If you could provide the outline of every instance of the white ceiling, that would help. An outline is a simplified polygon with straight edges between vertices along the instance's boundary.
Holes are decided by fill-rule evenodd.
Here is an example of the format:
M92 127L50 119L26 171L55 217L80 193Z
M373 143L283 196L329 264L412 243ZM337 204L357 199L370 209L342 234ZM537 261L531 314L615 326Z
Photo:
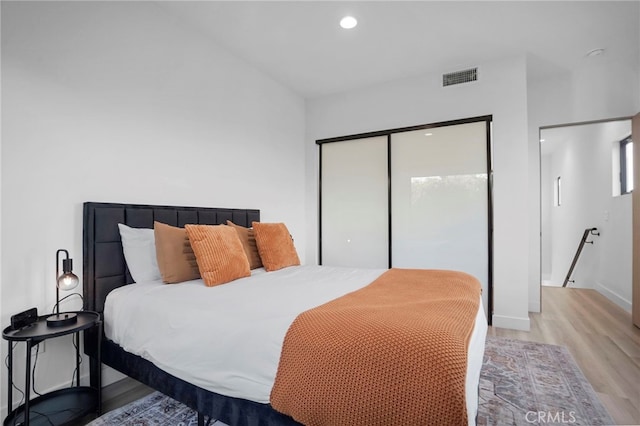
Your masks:
M461 70L490 60L521 54L527 54L530 76L534 78L572 70L585 65L585 61L619 61L637 70L640 58L640 9L638 1L496 1L359 1L168 1L156 5L212 39L216 43L307 98L315 97L431 72L441 73ZM360 23L354 30L343 30L338 26L339 19L346 14L354 15ZM596 48L606 48L605 55L588 59L585 53Z

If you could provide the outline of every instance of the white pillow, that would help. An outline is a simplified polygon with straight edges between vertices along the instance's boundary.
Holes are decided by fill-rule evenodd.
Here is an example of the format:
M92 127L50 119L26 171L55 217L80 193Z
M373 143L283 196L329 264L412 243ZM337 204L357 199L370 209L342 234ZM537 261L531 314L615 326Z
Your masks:
M153 229L141 228L132 228L126 225L118 223L123 248L124 256L131 275L135 282L154 281L161 280L161 276L157 262L154 231Z

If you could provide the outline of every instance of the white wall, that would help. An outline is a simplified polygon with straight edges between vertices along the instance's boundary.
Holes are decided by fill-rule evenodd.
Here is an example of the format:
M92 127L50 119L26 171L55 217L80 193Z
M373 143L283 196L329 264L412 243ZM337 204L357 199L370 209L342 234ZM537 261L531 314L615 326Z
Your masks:
M553 181L557 176L561 176L562 194L561 205L551 208L551 230L550 234L552 250L551 259L551 283L562 284L577 248L577 244L585 228L599 227L600 205L599 201L600 195L597 189L598 178L610 180L610 176L603 176L595 172L599 169L596 155L598 151L598 140L584 129L578 137L550 142L555 144L554 153L551 157L550 174ZM580 287L593 288L593 279L595 275L595 266L594 247L586 246L583 251L573 276L576 282L571 287ZM545 140L550 139L548 134L554 130L548 130L541 133ZM611 162L611 154L604 161ZM600 247L600 239L596 239L596 244Z
M480 79L476 82L442 88L440 73L392 82L374 87L307 101L307 210L309 216L316 219L307 223L308 231L307 261L315 261L317 254L317 148L315 140L324 138L493 114L494 194L494 325L522 329L529 329L528 306L528 213L527 198L528 176L527 172L528 160L526 61L523 55L477 65Z
M631 308L632 276L632 227L631 194L612 196L613 161L619 161L619 157L612 159L613 146L631 133L631 120L624 120L542 130L545 143L553 145L547 148L553 152L543 158L543 195L542 212L549 220L548 232L543 234L543 241L551 259L548 272L554 285L562 284L568 271L585 228L597 227L601 236L591 236L587 239L595 244L586 244L575 267L570 288L595 288L629 312ZM553 182L558 175L562 178L562 205L553 207Z
M165 14L161 9L147 2L2 2L2 155L1 159L2 279L1 323L7 325L10 315L35 305L42 313L50 312L55 302L55 250L66 247L74 259L74 273L82 277L82 202L95 201L224 207L261 208L263 221L285 221L294 235L301 258L305 259L305 218L304 169L305 107L303 99ZM71 382L73 362L69 338L46 342L46 352L39 357L36 387L41 391ZM81 307L79 300L61 305L64 310ZM1 391L6 390L6 369L2 367ZM14 377L24 377L17 359L18 367ZM2 345L2 360L6 355L6 345Z

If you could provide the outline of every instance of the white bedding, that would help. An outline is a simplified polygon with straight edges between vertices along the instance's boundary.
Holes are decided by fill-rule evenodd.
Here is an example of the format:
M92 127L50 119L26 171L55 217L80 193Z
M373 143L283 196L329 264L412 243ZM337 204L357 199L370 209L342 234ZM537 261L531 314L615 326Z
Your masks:
M289 326L299 313L361 288L373 282L385 269L362 269L320 266L296 266L268 273L261 269L252 271L252 276L214 287L206 287L201 280L168 285L158 281L138 283L121 287L111 292L106 299L104 312L106 337L117 343L127 351L147 359L166 372L201 387L223 395L242 398L261 403L268 403L277 370L282 343ZM482 363L487 326L483 307L480 306L469 348L467 378L467 408L470 424L475 424L479 376Z

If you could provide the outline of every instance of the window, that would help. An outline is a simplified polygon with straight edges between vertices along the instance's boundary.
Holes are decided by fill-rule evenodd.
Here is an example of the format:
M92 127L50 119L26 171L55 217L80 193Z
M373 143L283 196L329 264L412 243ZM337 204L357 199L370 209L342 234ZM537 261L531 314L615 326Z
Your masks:
M630 136L620 141L620 189L621 194L627 194L633 191L634 176L633 165L633 142Z

